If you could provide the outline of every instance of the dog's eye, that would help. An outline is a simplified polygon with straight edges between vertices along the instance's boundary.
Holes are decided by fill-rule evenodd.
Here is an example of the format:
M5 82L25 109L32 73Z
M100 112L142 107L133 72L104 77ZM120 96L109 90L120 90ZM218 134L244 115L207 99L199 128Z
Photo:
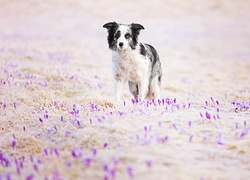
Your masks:
M121 33L119 30L115 35L115 38L118 39L120 37Z
M125 36L126 39L130 38L132 36L128 33L126 33Z

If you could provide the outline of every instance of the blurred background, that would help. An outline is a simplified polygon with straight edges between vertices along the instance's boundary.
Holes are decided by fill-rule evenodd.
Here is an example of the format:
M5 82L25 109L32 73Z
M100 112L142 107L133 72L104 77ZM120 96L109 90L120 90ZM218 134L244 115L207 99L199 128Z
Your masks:
M176 33L184 32L188 33L194 24L199 24L195 31L204 31L207 25L212 31L217 29L225 18L233 23L240 23L243 27L248 26L250 1L246 0L241 0L237 1L231 0L193 0L189 1L181 0L151 0L147 1L139 0L128 0L124 1L120 0L116 1L100 0L93 1L89 0L82 1L80 0L67 0L63 1L57 0L46 1L40 0L15 0L11 1L5 0L0 0L0 19L1 27L0 35L3 37L13 35L21 37L36 37L47 38L51 37L64 38L74 38L78 37L85 38L100 36L100 33L103 32L102 25L108 21L114 21L126 23L137 22L144 24L148 30L144 34L148 32L160 35L157 33L166 33L153 39L162 43L169 38L171 31L176 31ZM208 19L216 25L213 29L209 24ZM182 23L183 26L179 27L177 22ZM228 29L235 28L229 25Z
M192 0L188 1L182 0L125 0L112 1L106 0L67 0L63 1L57 0L46 1L42 0L15 0L11 1L5 0L0 0L0 42L3 47L14 47L30 49L31 54L35 51L42 53L49 53L55 51L61 51L69 57L70 65L76 67L80 65L83 69L88 67L89 73L97 74L107 78L101 79L111 81L110 64L110 54L106 40L107 34L106 29L102 28L103 24L110 21L114 21L122 23L130 23L134 22L141 23L145 28L140 37L142 42L146 42L156 47L160 54L166 82L162 88L170 92L176 93L176 87L183 89L188 88L187 83L191 84L187 92L196 91L195 83L198 85L206 83L204 90L211 85L220 89L226 86L219 86L223 80L238 83L239 79L246 81L248 72L247 67L250 69L250 0ZM40 60L47 62L44 58ZM95 60L98 60L98 67ZM199 73L195 70L199 68Z

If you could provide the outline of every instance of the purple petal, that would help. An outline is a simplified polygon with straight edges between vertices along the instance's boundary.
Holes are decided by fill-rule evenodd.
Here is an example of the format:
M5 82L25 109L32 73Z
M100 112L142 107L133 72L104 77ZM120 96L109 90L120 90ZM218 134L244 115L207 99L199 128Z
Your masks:
M12 148L14 149L16 146L16 141L14 139L12 142Z
M211 116L207 111L206 114L205 114L207 119L211 119Z
M75 149L72 149L71 153L74 158L78 158L82 157L82 149L78 148L73 148Z
M30 156L30 161L33 162L34 162L33 156L31 154Z
M67 160L66 165L68 167L70 167L72 164L70 160Z
M241 132L240 137L243 137L247 135L250 130L250 128L246 128L248 129L245 129Z
M49 115L48 117L48 114L45 114L44 117L46 119L48 119Z
M103 83L99 83L98 85L99 89L103 89L104 86Z
M94 148L93 151L93 152L94 157L97 153L97 149Z
M210 97L211 100L214 104L214 100L213 97Z
M47 156L48 156L48 152L47 148L44 148L44 155Z
M7 180L11 180L11 174L9 172L6 176L6 178Z
M105 149L108 145L107 141L106 144L105 142L103 146Z
M18 102L16 101L15 100L13 104L15 109L17 108L17 106Z
M193 136L192 134L189 138L189 142L192 142Z
M39 118L39 120L42 124L43 122L42 118Z
M223 143L220 139L219 141L218 139L217 144L222 145L223 145Z
M220 133L219 132L217 144L222 145L223 145L222 138L222 134Z
M92 158L86 158L84 162L85 166L90 166L92 161Z
M161 127L161 121L159 121L158 124L159 127Z
M67 130L65 132L65 136L68 137L71 133L71 131Z
M146 163L147 167L150 168L151 168L152 164L152 161L151 160L147 160Z
M116 170L115 169L111 169L110 172L112 179L117 179L115 178L116 176Z
M130 178L134 177L133 176L133 170L131 166L127 166L127 172Z
M35 178L34 174L31 174L27 176L26 179L27 180L33 180Z
M61 156L60 155L59 150L56 148L54 148L54 151L57 157Z
M38 171L38 167L35 163L33 166L33 168L34 168L37 173Z
M176 131L177 129L177 128L175 124L173 122L173 126Z
M107 164L105 164L103 165L103 169L105 172L109 172L109 168Z
M3 109L5 110L7 106L5 102L3 105Z

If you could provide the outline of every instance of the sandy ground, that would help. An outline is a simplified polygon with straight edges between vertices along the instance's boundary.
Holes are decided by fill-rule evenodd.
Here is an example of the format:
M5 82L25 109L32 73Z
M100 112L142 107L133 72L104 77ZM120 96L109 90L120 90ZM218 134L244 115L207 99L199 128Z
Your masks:
M140 1L63 1L56 0L47 2L38 0L14 1L0 0L0 179L110 179L250 179L250 75L250 22L249 0L231 1L221 0L199 1L174 1L170 0ZM125 23L137 22L143 24L145 28L141 33L140 40L154 45L158 51L162 62L163 76L161 99L158 101L133 104L127 87L124 87L125 94L121 103L115 104L113 100L113 84L111 68L111 55L106 40L107 32L101 26L108 21L115 21Z

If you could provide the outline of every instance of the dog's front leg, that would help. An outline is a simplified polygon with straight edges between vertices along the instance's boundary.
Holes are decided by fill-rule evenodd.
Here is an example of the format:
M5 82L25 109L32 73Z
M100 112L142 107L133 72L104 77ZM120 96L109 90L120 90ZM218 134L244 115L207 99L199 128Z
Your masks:
M148 92L148 81L142 80L140 84L139 85L139 97L141 101L145 100L146 96Z
M119 80L115 80L114 83L115 98L115 101L118 102L121 100L122 93L124 82Z

